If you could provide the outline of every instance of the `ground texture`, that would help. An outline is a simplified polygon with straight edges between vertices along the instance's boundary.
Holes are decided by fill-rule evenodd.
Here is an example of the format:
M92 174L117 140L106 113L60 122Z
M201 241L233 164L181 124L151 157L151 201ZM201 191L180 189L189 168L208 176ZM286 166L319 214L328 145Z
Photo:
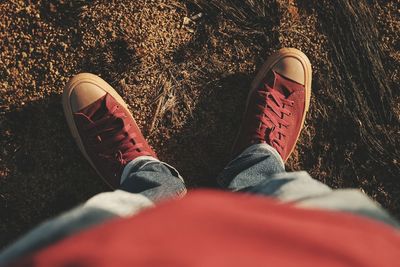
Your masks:
M240 122L249 85L257 69L269 54L284 46L298 47L308 55L313 65L313 92L310 111L297 149L287 165L290 170L306 169L314 177L335 188L352 187L360 189L379 202L396 216L400 215L400 71L400 26L398 1L370 0L233 0L158 0L120 0L84 1L80 0L18 1L0 1L0 247L4 246L43 220L74 206L101 191L108 190L80 154L69 133L61 108L61 94L63 86L72 75L82 71L96 73L113 85L129 104L135 118L161 159L175 165L186 179L189 187L215 186L214 178L229 160L229 152Z

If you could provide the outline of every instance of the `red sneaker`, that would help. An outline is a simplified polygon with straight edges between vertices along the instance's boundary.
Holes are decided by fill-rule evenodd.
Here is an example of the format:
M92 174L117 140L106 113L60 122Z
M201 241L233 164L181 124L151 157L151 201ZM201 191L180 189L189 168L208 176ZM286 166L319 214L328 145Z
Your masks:
M120 183L120 178L125 165L132 160L140 156L149 156L156 157L155 153L147 143L130 112L126 104L114 89L102 79L92 74L86 73L75 75L66 85L63 94L63 106L65 115L70 129L81 151L96 171L104 180L109 185L113 188L117 188Z
M252 88L248 97L247 106L243 123L234 145L233 152L233 156L236 156L252 144L263 143L267 143L276 149L285 163L293 151L300 134L310 102L312 73L311 65L305 54L298 50L293 48L283 48L269 57L256 76L252 84Z

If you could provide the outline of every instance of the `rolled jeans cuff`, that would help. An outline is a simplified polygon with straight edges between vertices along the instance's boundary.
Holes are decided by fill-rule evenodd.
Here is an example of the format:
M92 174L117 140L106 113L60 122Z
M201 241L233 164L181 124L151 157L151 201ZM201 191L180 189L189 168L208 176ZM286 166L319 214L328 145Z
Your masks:
M168 164L150 156L140 156L127 164L124 169L121 178L119 189L132 193L137 193L141 194L155 202L173 197L183 197L187 192L183 178L175 168Z
M285 164L281 156L275 148L270 145L265 143L260 143L262 144L254 144L249 147L242 152L241 154L246 154L251 153L256 150L264 150L270 152L278 161L283 169L285 169Z
M121 176L120 183L121 184L127 179L132 170L136 169L139 164L143 161L145 161L145 163L140 167L144 167L144 166L153 162L158 162L165 166L170 170L172 174L178 178L183 182L184 182L184 180L178 171L172 166L166 163L161 161L158 159L151 156L140 156L131 161L125 166Z
M268 176L278 173L285 172L284 163L278 152L271 146L265 143L254 144L247 148L239 155L230 162L228 164L217 178L217 181L221 187L233 191L243 190L252 186L254 186L265 180Z

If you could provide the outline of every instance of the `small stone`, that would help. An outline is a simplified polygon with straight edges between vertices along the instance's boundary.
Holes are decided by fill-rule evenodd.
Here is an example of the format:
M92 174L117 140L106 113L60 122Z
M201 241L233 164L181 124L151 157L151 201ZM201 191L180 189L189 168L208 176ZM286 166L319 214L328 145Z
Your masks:
M183 25L189 25L191 23L191 19L187 17L184 17L183 20Z

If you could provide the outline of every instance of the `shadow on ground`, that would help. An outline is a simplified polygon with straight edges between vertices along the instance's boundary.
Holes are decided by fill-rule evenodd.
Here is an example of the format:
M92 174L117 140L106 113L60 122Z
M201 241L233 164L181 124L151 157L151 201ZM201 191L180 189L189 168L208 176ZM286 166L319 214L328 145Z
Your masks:
M160 155L167 158L171 162L175 163L176 167L181 171L189 186L216 186L215 178L230 159L231 148L239 128L245 107L245 103L251 78L245 74L238 73L223 77L208 86L208 88L203 88L199 101L192 113L192 117L188 120L181 131L177 134L171 137L165 147L161 148Z
M23 107L7 112L5 125L2 125L5 130L1 139L13 144L15 153L8 155L9 166L14 166L5 177L0 180L0 195L6 196L6 201L0 201L0 207L1 221L0 228L2 244L8 243L38 223L61 212L71 208L98 192L108 190L87 163L72 139L64 117L61 102L61 95L52 95L42 100L29 103Z

